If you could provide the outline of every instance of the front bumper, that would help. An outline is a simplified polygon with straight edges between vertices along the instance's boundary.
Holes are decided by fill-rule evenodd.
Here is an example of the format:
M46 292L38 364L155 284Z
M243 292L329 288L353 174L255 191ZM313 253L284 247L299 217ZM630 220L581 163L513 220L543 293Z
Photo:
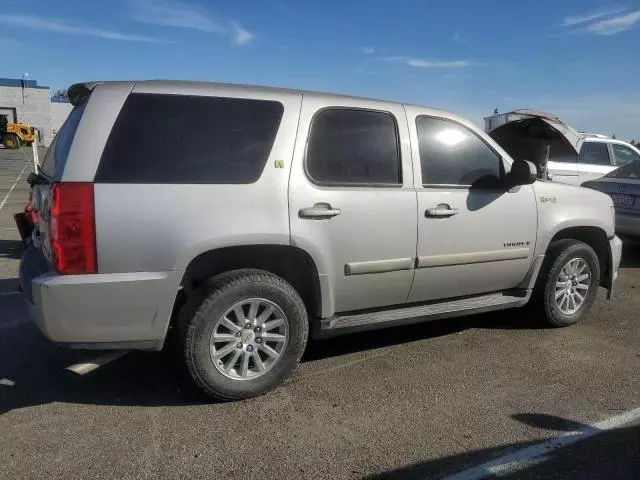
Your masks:
M73 348L128 348L158 350L162 347L168 326L180 279L179 272L145 272L80 275L58 275L52 272L48 263L40 251L34 247L29 247L23 256L20 268L20 284L35 322L46 337L52 341Z

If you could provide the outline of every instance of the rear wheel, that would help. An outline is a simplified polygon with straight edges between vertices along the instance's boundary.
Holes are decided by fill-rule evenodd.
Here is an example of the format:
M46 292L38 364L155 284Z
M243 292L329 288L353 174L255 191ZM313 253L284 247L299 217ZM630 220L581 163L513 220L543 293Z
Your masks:
M2 140L3 145L8 149L15 149L19 148L19 142L18 137L14 135L8 134L3 137Z
M223 274L212 279L201 303L194 313L183 318L182 330L185 361L190 375L199 387L213 397L224 400L236 400L263 394L280 384L296 367L305 349L308 335L308 323L306 309L300 297L293 287L281 278L265 271L255 270L239 270Z
M568 239L554 242L550 247L534 293L534 304L540 311L544 313L549 324L555 327L563 327L576 323L587 313L594 301L596 296L600 278L600 266L597 254L588 244L572 239Z

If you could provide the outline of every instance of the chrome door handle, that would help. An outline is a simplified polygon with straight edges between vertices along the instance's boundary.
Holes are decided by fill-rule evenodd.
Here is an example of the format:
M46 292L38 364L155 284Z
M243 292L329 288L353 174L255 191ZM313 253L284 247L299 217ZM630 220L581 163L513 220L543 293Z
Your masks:
M452 208L447 205L439 205L434 208L430 208L426 210L425 215L426 217L443 218L450 217L457 214L459 212L458 209Z
M316 203L313 207L309 207L300 209L298 214L300 218L323 219L334 217L341 214L341 209L337 208L332 208L330 204L324 203Z

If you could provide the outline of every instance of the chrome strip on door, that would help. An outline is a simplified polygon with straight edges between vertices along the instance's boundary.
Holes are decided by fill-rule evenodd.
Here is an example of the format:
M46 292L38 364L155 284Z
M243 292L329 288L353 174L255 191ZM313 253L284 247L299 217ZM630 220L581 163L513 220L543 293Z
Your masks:
M417 268L422 268L471 264L509 260L524 259L528 258L530 253L530 249L526 248L516 249L455 254L427 256L418 257Z
M354 262L347 263L345 266L345 275L357 275L375 273L380 273L405 270L410 270L413 266L413 258L401 258L397 259L390 259L374 261Z

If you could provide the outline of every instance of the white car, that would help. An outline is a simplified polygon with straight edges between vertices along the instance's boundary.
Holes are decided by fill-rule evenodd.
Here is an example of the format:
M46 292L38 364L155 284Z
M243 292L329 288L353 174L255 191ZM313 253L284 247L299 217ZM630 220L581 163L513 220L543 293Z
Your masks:
M578 155L572 154L557 156L551 155L547 164L548 175L551 180L574 185L582 185L584 182L600 178L617 168L631 161L640 161L640 150L626 142L600 135L584 134L584 138Z
M485 118L485 131L514 158L532 161L538 168L539 176L557 182L578 186L588 181L600 178L622 165L635 160L640 160L640 150L628 143L599 134L578 132L561 121L558 117L551 114L527 109L522 109Z

